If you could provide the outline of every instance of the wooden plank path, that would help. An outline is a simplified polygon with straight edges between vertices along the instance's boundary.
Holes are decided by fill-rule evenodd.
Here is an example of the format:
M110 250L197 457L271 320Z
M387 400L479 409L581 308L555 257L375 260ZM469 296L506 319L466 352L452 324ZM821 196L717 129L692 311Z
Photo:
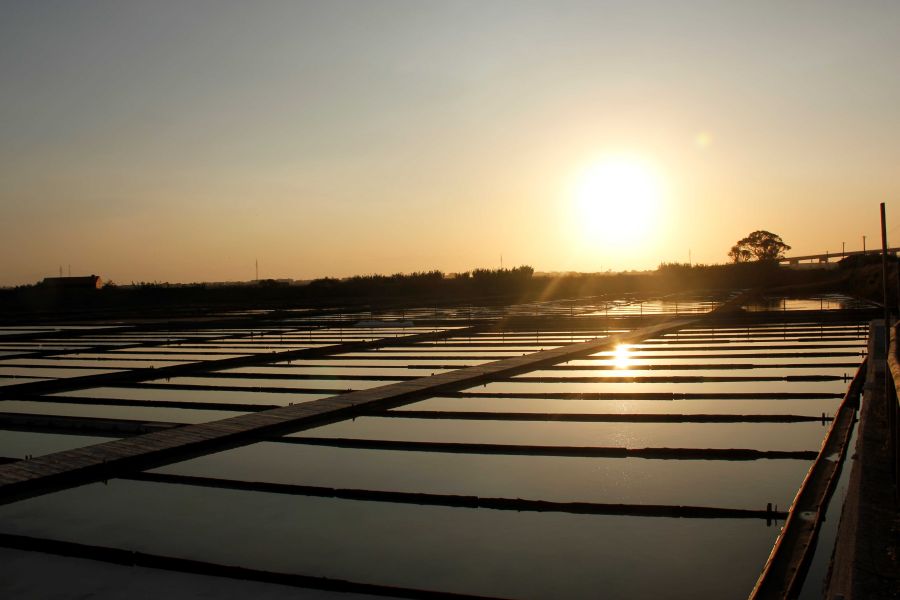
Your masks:
M832 493L837 483L842 463L848 447L867 369L868 360L861 364L841 404L816 458L800 487L790 508L787 520L750 595L750 600L784 600L797 597L801 591L806 572L816 546L815 541ZM870 337L870 356L874 356L871 346L873 337Z
M631 343L677 330L699 321L698 316L691 319L672 319L630 333L583 342L426 377L211 422L165 430L62 452L0 466L0 504L114 477L129 470L144 469L250 443L264 436L306 429L356 416L366 410L394 407L438 394L462 389L495 379L551 365L613 347L620 343Z
M853 464L843 505L825 592L822 597L828 600L882 598L900 598L900 537L897 533L898 507L893 469L900 461L896 447L892 448L891 443L896 441L896 427L897 393L900 388L900 363L898 359L897 324L887 328L892 332L886 366L883 359L883 321L878 321L874 327L876 342L868 381L865 386Z

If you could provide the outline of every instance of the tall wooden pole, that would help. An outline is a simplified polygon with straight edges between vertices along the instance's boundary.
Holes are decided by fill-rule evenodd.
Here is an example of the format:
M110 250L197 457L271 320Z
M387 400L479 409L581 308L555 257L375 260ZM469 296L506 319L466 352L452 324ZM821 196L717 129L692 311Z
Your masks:
M883 299L884 314L885 338L885 357L888 356L890 341L890 310L888 302L888 297L887 254L886 222L885 213L885 203L880 203L881 238L882 244L882 265Z
M889 365L889 360L891 348L891 310L887 302L887 227L884 216L884 201L881 205L881 276L884 289L884 343L885 347L884 358L885 362L884 371L884 399L886 407L888 434L888 454L891 458L894 489L894 501L896 501L898 492L897 437L897 399L894 378Z

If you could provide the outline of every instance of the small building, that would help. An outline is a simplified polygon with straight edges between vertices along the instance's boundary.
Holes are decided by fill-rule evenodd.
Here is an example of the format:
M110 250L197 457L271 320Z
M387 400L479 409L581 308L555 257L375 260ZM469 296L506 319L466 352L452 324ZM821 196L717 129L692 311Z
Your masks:
M73 277L47 277L41 282L41 286L58 290L81 290L100 289L102 286L101 278L93 274L89 276Z

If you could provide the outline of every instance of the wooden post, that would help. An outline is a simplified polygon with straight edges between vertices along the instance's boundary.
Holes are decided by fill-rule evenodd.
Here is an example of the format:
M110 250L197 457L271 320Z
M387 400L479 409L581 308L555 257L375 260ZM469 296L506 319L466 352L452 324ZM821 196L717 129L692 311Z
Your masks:
M885 382L884 399L887 404L886 411L887 418L889 455L894 461L892 472L894 488L895 502L898 495L897 437L897 425L896 421L897 401L892 372L888 364L891 351L891 340L892 334L897 335L890 323L890 307L888 303L888 278L885 203L881 202L880 207L882 246L882 267L883 289L885 348Z
M886 230L885 203L881 202L880 207L881 241L882 241L882 271L883 297L885 336L885 357L889 355L890 337L890 310L888 302L887 278L887 245Z

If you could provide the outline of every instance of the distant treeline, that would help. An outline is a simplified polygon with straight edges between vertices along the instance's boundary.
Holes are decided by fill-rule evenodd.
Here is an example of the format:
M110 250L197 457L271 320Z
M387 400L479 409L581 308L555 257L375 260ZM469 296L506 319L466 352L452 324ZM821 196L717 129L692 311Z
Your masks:
M860 266L846 259L839 269L790 270L770 261L708 266L673 263L662 264L656 271L596 274L535 275L532 266L522 266L511 269L480 269L452 275L431 271L406 274L357 276L343 279L325 278L294 285L272 280L230 285L144 283L130 286L107 286L97 290L54 290L40 284L0 290L0 310L10 317L54 313L117 314L158 309L164 313L216 311L247 308L298 308L433 306L468 303L497 303L633 293L662 294L695 291L715 291L793 285L820 285L840 290L850 271Z
M317 300L340 299L348 301L369 298L377 299L404 298L440 298L444 296L467 298L510 294L515 295L528 293L535 284L534 269L528 265L510 269L479 269L447 276L439 270L407 274L355 276L345 279L326 278L313 280L306 285L303 292L306 297Z

